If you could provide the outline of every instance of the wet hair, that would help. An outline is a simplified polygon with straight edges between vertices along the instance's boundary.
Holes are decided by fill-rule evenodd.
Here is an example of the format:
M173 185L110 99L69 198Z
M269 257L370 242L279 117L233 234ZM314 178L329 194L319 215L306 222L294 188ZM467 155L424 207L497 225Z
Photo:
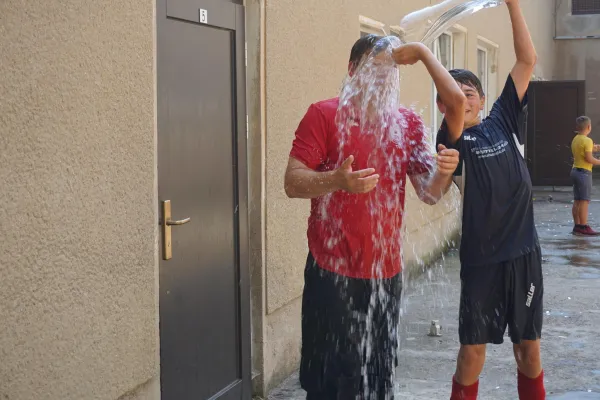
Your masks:
M468 86L476 90L481 98L485 96L485 95L480 79L472 72L468 70L462 69L454 69L449 71L450 74L459 84ZM442 101L438 93L437 98L437 102Z
M375 46L378 41L384 37L372 34L369 34L363 37L362 37L356 41L351 50L349 62L350 64L350 69L355 69L360 63L365 55L367 55Z
M581 116L576 119L576 132L578 133L582 132L586 129L591 125L591 120L589 117L585 116Z

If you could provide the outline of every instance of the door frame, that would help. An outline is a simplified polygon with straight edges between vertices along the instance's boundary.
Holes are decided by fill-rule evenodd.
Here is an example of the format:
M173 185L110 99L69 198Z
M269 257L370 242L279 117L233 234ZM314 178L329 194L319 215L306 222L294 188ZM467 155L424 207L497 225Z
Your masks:
M578 103L577 106L579 115L585 115L586 109L586 84L585 80L559 80L555 81L531 81L528 88L528 97L527 116L523 122L527 133L525 147L525 155L533 186L556 186L552 180L538 178L536 168L536 132L537 128L535 123L537 110L536 103L536 88L541 87L563 86L567 84L575 86L579 89Z
M242 392L242 399L250 399L252 395L251 324L249 258L248 192L247 127L246 108L245 9L243 5L224 0L196 0L195 4L201 5L208 11L209 17L207 25L232 32L232 57L236 66L232 78L233 93L235 100L234 110L232 114L233 128L235 132L233 154L235 177L234 194L237 214L235 259L237 265L238 305L239 309L238 322L240 339L238 346ZM177 0L156 0L156 73L157 135L161 135L161 125L158 121L166 110L161 110L158 98L161 88L158 84L163 66L170 61L165 59L161 51L162 46L161 37L163 26L167 18L180 20L184 23L193 23L200 24L200 6L195 12L188 6L177 4ZM156 153L159 158L158 140L156 140ZM161 200L157 193L157 199Z

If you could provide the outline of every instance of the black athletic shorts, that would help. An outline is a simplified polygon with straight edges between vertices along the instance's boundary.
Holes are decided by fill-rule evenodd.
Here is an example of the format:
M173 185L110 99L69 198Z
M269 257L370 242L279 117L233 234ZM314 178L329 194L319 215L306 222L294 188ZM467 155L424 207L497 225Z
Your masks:
M459 335L461 344L466 345L485 344L489 343L502 344L507 325L512 342L518 344L523 340L536 340L541 338L543 318L543 282L541 256L541 251L538 246L534 251L521 257L494 265L472 266L461 266L461 294L459 316Z
M309 253L306 266L302 308L302 343L300 377L301 386L307 393L307 400L393 400L393 375L397 363L398 329L402 283L401 274L389 279L357 279L345 277L320 268Z

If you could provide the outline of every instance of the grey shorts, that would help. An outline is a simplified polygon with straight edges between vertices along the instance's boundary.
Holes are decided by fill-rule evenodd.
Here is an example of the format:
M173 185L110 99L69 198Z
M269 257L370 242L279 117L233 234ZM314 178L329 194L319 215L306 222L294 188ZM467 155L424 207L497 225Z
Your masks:
M573 182L574 200L581 201L591 201L592 177L592 172L581 168L573 168L570 175Z

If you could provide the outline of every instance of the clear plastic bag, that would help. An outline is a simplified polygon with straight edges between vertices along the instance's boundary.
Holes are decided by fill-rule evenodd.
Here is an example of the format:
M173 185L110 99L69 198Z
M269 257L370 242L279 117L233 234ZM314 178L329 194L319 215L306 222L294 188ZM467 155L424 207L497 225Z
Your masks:
M445 0L435 5L416 11L405 16L400 23L400 28L402 28L402 40L405 42L421 42L429 46L438 37L451 26L455 24L460 20L477 12L483 9L496 7L504 3L504 0Z

